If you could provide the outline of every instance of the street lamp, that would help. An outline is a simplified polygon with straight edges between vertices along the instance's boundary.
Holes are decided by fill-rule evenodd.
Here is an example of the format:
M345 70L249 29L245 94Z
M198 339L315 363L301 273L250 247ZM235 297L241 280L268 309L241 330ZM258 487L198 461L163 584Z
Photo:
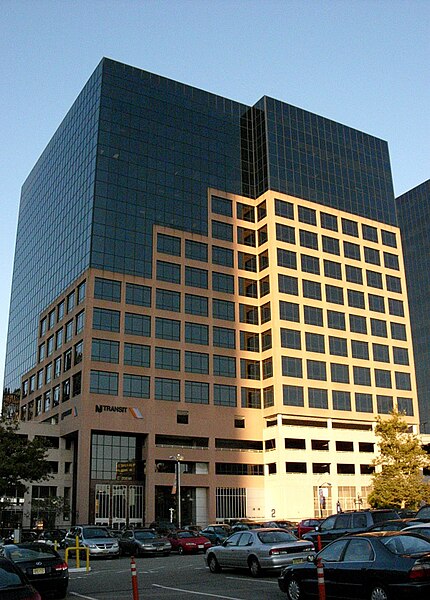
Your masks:
M176 479L177 509L177 513L178 529L181 529L181 491L180 468L180 463L184 460L184 456L178 453L174 456L169 456L169 459L174 460L176 465Z
M325 487L329 488L332 484L328 482L324 482L324 483L318 485L318 492L320 511L320 516L322 519L323 515L323 510L325 507L325 498L324 489Z

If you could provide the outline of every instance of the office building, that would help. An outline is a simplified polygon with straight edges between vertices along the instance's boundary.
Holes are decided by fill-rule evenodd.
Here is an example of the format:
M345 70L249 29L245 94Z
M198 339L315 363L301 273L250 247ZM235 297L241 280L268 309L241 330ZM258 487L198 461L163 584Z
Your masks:
M430 433L430 283L430 179L421 184L396 199L398 220L403 243L405 267L407 275L408 296L409 300L414 353L417 358L415 366L421 429L422 433Z
M23 185L12 290L5 381L10 390L21 388L21 420L49 423L74 447L72 520L117 523L178 519L177 503L180 490L182 522L204 522L242 517L268 519L328 514L339 500L344 508L366 505L375 450L374 418L398 406L414 428L418 418L413 358L401 241L398 229L387 144L382 140L268 97L248 106L103 58Z

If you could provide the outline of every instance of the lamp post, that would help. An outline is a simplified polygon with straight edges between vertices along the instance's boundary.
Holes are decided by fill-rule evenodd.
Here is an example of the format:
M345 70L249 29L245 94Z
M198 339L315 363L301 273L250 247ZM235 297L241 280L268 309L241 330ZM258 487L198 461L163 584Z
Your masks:
M184 456L178 453L174 456L169 456L169 459L175 460L176 468L176 479L177 509L177 515L178 529L181 529L181 482L180 463L184 460Z
M323 510L325 507L325 499L326 497L324 493L324 489L325 487L329 488L332 484L328 482L324 482L324 483L318 485L318 492L320 511L320 516L322 519L323 515Z

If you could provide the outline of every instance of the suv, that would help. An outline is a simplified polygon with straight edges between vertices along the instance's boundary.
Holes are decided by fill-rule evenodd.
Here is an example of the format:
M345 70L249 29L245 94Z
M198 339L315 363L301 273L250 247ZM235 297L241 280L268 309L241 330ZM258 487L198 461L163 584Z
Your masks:
M72 527L67 533L64 538L65 547L76 547L76 535L79 539L79 546L89 547L89 557L97 557L101 556L114 557L119 557L119 546L118 539L112 537L107 527L94 525L82 525Z
M332 515L323 520L320 524L315 527L315 530L304 534L302 538L303 539L312 541L318 548L318 537L320 538L322 547L334 540L346 534L363 532L373 525L391 519L399 519L398 514L394 511L389 509L383 510L370 510L348 511Z
M430 519L430 504L428 504L423 506L419 509L415 515L415 519Z

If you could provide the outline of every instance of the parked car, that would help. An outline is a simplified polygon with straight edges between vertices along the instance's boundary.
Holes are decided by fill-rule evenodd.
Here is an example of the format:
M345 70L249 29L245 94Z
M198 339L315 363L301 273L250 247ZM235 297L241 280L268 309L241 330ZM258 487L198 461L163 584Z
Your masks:
M11 544L5 545L0 548L0 555L10 560L22 570L30 582L41 595L52 594L57 598L64 598L67 593L68 583L69 579L68 566L60 554L51 547L46 544L37 542L28 542L30 543Z
M299 564L294 564L284 569L278 580L279 587L287 596L289 600L299 600L318 597L317 566L317 559L321 559L324 569L325 586L327 600L334 598L350 598L365 600L415 600L428 598L430 593L430 541L400 532L375 532L350 535L338 539L328 545L315 556L309 556L307 560Z
M228 536L226 529L220 526L216 525L209 525L204 529L200 530L199 534L206 537L210 540L213 545L217 545L223 542Z
M88 525L79 525L71 528L67 533L64 539L65 547L76 547L76 535L79 539L79 545L89 548L89 553L90 557L119 557L119 546L118 539L111 537L108 529L104 526Z
M415 517L416 518L420 519L421 518L426 519L430 519L430 504L428 504L423 506L416 512Z
M404 528L403 531L404 533L413 534L418 534L423 537L429 540L430 540L430 523L421 523L413 524L411 523L408 527Z
M211 573L218 573L224 568L239 568L248 569L253 577L258 577L263 570L280 570L288 564L305 560L308 554L314 551L314 545L310 542L298 540L292 533L279 528L261 528L245 531L240 531L233 534L224 541L221 545L212 547L207 551L205 559Z
M42 600L39 593L30 583L28 579L21 569L16 566L13 562L5 558L0 558L0 598L3 600Z
M382 522L371 526L365 531L400 531L413 525L422 523L423 522L413 518L403 518L399 519L395 519Z
M64 538L68 530L62 529L54 529L52 530L45 530L40 533L37 541L44 543L51 546L55 546L55 543L57 543L57 547L62 548L64 547Z
M139 529L128 529L123 532L119 540L120 553L138 556L141 555L149 555L158 554L169 555L173 546L167 538L159 536L154 530L147 528L141 528Z
M398 519L398 515L395 511L388 509L383 509L377 510L367 509L360 511L349 511L332 515L323 520L321 524L316 526L314 531L311 531L303 535L303 539L312 541L318 548L318 539L320 539L322 548L330 542L348 533L358 533L366 531L369 527L387 520Z
M178 551L179 554L199 552L200 551L205 552L212 545L209 539L201 535L185 530L179 530L173 533L169 533L167 537L172 546L172 550Z
M319 526L323 520L324 519L318 518L308 518L310 519L305 519L300 521L297 526L297 536L300 538L306 533L315 529L315 527Z

